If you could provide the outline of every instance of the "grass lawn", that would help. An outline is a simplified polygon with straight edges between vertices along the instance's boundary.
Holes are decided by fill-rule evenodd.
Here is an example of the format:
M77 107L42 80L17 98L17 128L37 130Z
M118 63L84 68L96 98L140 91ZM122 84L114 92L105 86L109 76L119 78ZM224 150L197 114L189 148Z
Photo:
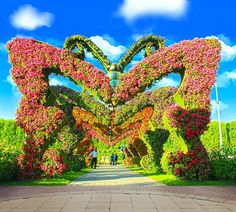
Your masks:
M0 186L63 186L68 184L75 179L85 174L91 170L91 168L85 168L80 171L76 172L65 172L63 176L59 177L51 178L46 178L34 180L28 181L16 181L4 182L0 182Z
M155 180L167 185L172 186L236 186L236 181L225 181L221 180L199 181L185 181L180 179L173 175L169 175L161 173L151 172L146 171L139 167L131 167L130 169L136 172Z

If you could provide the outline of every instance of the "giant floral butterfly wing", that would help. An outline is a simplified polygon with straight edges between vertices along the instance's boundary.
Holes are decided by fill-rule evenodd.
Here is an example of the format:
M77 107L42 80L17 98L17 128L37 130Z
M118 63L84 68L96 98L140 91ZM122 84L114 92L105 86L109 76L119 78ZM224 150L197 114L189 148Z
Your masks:
M147 57L131 68L128 72L121 75L119 86L115 88L114 95L118 101L123 102L127 101L134 97L138 93L151 85L157 80L159 80L163 77L171 73L179 73L182 77L182 81L176 95L177 95L187 104L196 107L202 107L210 103L209 98L210 90L205 88L211 87L214 83L215 79L215 75L220 57L220 43L215 39L193 39L195 40L181 42L168 47L163 48ZM199 99L199 94L202 97Z
M114 120L114 126L113 128L115 132L122 134L126 134L130 142L140 137L140 135L144 135L147 131L154 131L158 129L162 129L164 125L162 119L164 113L167 107L174 103L173 96L177 89L173 87L165 87L163 88L157 88L156 90L143 92L130 100L125 104L115 109L114 117L113 122ZM132 129L132 132L129 130Z
M100 70L95 68L94 66L87 62L79 60L72 52L54 47L46 43L39 42L32 39L20 38L16 38L7 44L7 47L10 53L10 60L13 66L11 72L14 80L23 96L17 114L18 120L27 132L31 133L33 132L39 137L45 134L49 135L51 133L61 125L65 116L64 112L56 106L46 106L48 94L50 93L49 86L48 77L50 73L60 74L66 77L68 77L76 83L79 84L95 96L106 102L110 100L112 93L112 89L109 83L109 78ZM38 131L42 133L35 133Z
M21 38L16 38L6 45L10 52L10 59L13 66L12 70L14 79L23 95L27 95L27 91L27 90L21 89L22 85L28 84L29 88L28 91L32 89L32 92L43 92L48 86L47 78L50 73L56 73L68 77L76 83L80 85L87 90L92 94L96 96L105 102L109 101L111 97L112 93L112 89L109 83L109 78L100 70L96 68L88 62L78 59L73 52L66 50L57 48L50 45L46 43L39 42L31 39ZM29 78L33 80L28 83ZM39 83L42 83L42 89L41 87ZM37 84L38 82L38 86L34 86ZM45 81L44 83L41 82Z

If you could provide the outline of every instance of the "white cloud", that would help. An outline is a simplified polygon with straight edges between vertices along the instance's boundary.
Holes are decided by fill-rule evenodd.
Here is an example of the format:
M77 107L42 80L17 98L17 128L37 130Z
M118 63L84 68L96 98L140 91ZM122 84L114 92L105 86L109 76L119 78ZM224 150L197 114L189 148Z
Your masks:
M12 90L15 96L16 94L16 96L20 95L20 93L17 87L17 86L13 80L11 76L12 75L8 75L6 79L6 80L3 81L10 83L12 87ZM67 83L55 78L50 78L49 80L49 84L52 86L67 86Z
M15 37L20 38L24 38L35 39L31 36L20 34L16 34Z
M107 58L111 60L116 60L123 54L127 47L120 45L117 46L113 45L104 38L100 36L93 36L89 38L98 46L98 47L102 49L105 55L109 57ZM92 55L90 54L87 55L90 57L92 57Z
M133 60L132 60L130 64L132 66L133 66L140 62L141 61Z
M232 45L231 44L230 38L225 36L224 34L220 34L216 36L220 39L218 40L221 40L228 45Z
M215 100L211 100L212 112L213 115L217 113L217 101ZM229 105L224 103L221 101L219 101L219 107L220 111L222 111L228 108L229 106Z
M231 61L235 59L236 57L236 45L232 46L230 46L224 43L223 41L219 40L219 41L221 44L222 49L221 52L221 56L223 61Z
M118 11L119 15L123 16L127 21L131 21L144 16L165 16L169 17L176 18L183 16L187 10L188 2L187 0L124 0L123 4L121 6Z
M59 85L60 86L64 86L68 84L66 83L65 83L60 80L54 78L50 78L52 79L49 79L49 84L52 86L58 86Z
M220 42L222 50L221 48L221 59L222 61L226 61L226 62L234 60L236 57L236 45L230 45L230 41L229 38L228 38L223 35L219 35L218 37L216 36L208 36L205 38L214 38L218 39L219 43Z
M17 87L17 86L13 80L11 76L12 75L8 75L6 79L6 82L10 83L12 87L12 91L15 96L17 96L21 95Z
M34 30L40 27L47 26L45 27L50 27L54 19L54 15L52 13L46 12L41 12L37 10L37 9L30 5L25 5L20 7L10 16L11 22L11 24L16 28L28 30Z
M236 81L236 69L230 72L224 72L223 74L219 75L217 79L217 83L218 87L227 87L230 83L230 82L234 81L232 82Z
M169 77L170 78L163 78L159 81L155 83L149 88L147 89L150 90L155 90L156 88L167 87L169 86L174 87L178 87L180 83L176 80L173 79Z
M4 43L0 43L0 55L2 53L3 54L7 54L7 50L5 44Z
M7 82L14 86L16 86L16 85L13 80L11 76L12 75L8 75L6 79Z
M133 34L132 37L134 41L137 41L141 38L147 35L148 34L142 34L136 33L138 34Z
M160 80L157 85L159 86L157 87L162 87L171 86L176 87L180 84L178 82L170 78L164 78Z

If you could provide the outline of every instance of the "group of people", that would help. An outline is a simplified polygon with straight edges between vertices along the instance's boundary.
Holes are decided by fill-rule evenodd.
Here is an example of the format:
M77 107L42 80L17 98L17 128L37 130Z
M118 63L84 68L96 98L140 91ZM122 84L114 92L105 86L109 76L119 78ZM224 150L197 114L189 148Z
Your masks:
M91 160L91 168L96 169L97 163L97 159L98 155L97 150L96 148L92 148L94 149L90 152L89 157ZM112 155L110 157L110 164L112 165L116 165L118 160L118 155L114 153L112 153ZM104 157L104 155L101 160L101 161L103 164L107 163L105 164L109 163L108 161L108 157L106 157L106 162Z
M116 165L117 164L118 156L117 154L112 153L110 160L111 158L111 165Z

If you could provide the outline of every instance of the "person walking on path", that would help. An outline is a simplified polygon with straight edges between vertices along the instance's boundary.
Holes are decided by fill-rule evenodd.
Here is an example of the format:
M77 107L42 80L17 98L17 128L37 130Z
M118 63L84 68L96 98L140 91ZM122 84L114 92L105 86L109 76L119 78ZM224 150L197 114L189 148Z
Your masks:
M96 168L97 164L97 156L98 154L95 147L93 150L89 155L92 159L91 162L91 168L97 169Z
M116 165L118 160L118 156L116 152L115 157L115 165Z
M112 153L111 158L111 165L115 165L115 155L116 154Z

